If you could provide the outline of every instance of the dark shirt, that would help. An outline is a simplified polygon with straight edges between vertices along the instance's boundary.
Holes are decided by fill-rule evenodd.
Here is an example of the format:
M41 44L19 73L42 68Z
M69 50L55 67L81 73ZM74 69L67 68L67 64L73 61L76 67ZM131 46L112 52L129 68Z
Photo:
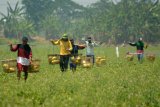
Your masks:
M143 50L144 48L144 43L141 41L139 41L135 43L128 43L132 46L136 46L137 50Z

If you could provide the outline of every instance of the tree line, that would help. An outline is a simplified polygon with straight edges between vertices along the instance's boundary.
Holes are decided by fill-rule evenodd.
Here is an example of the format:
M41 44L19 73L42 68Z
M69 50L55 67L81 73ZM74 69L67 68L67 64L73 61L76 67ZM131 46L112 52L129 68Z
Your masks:
M4 35L7 37L19 37L23 35L27 35L31 36L38 35L45 35L45 38L49 39L50 38L55 38L59 37L62 33L66 32L73 38L81 38L87 36L92 36L96 39L105 42L111 41L116 44L124 42L129 40L133 41L140 37L144 37L145 41L150 42L157 43L160 39L160 4L159 0L122 0L114 2L111 0L101 0L89 6L85 7L80 5L70 0L22 0L22 6L20 7L18 2L13 9L8 2L7 12L8 11L7 15L1 13L0 27L4 29Z

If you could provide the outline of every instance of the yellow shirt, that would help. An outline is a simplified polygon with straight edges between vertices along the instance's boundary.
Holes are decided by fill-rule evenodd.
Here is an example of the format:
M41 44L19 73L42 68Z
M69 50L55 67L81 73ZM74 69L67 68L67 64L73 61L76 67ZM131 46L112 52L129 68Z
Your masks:
M51 41L53 45L60 45L60 55L70 55L70 51L72 50L72 45L69 39L68 41L59 40L55 41L53 40Z

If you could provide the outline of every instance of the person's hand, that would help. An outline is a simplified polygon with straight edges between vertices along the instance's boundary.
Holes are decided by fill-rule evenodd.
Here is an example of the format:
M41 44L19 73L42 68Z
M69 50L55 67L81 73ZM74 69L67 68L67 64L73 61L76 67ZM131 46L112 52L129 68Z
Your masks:
M66 49L68 51L72 51L70 49Z
M30 57L29 62L31 65L32 63L32 59Z
M13 42L9 41L7 42L10 47L12 44L12 43Z

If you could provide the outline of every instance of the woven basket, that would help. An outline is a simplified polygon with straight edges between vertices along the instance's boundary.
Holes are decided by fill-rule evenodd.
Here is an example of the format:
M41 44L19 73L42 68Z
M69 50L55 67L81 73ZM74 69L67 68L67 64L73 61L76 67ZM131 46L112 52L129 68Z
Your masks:
M93 65L93 58L85 56L82 56L82 59L81 64L83 68L91 68Z
M2 65L3 71L7 73L11 73L16 72L16 65L17 61L14 59L6 59L8 60L3 60L1 61Z
M40 71L40 60L38 59L33 59L32 62L31 66L30 64L29 67L28 72L31 73L35 73Z
M81 64L82 60L82 54L78 54L76 55L71 55L70 59L71 63L73 63L79 65Z
M58 54L49 54L48 56L48 60L49 64L54 64L52 65L56 64L59 64L60 62L60 55Z

